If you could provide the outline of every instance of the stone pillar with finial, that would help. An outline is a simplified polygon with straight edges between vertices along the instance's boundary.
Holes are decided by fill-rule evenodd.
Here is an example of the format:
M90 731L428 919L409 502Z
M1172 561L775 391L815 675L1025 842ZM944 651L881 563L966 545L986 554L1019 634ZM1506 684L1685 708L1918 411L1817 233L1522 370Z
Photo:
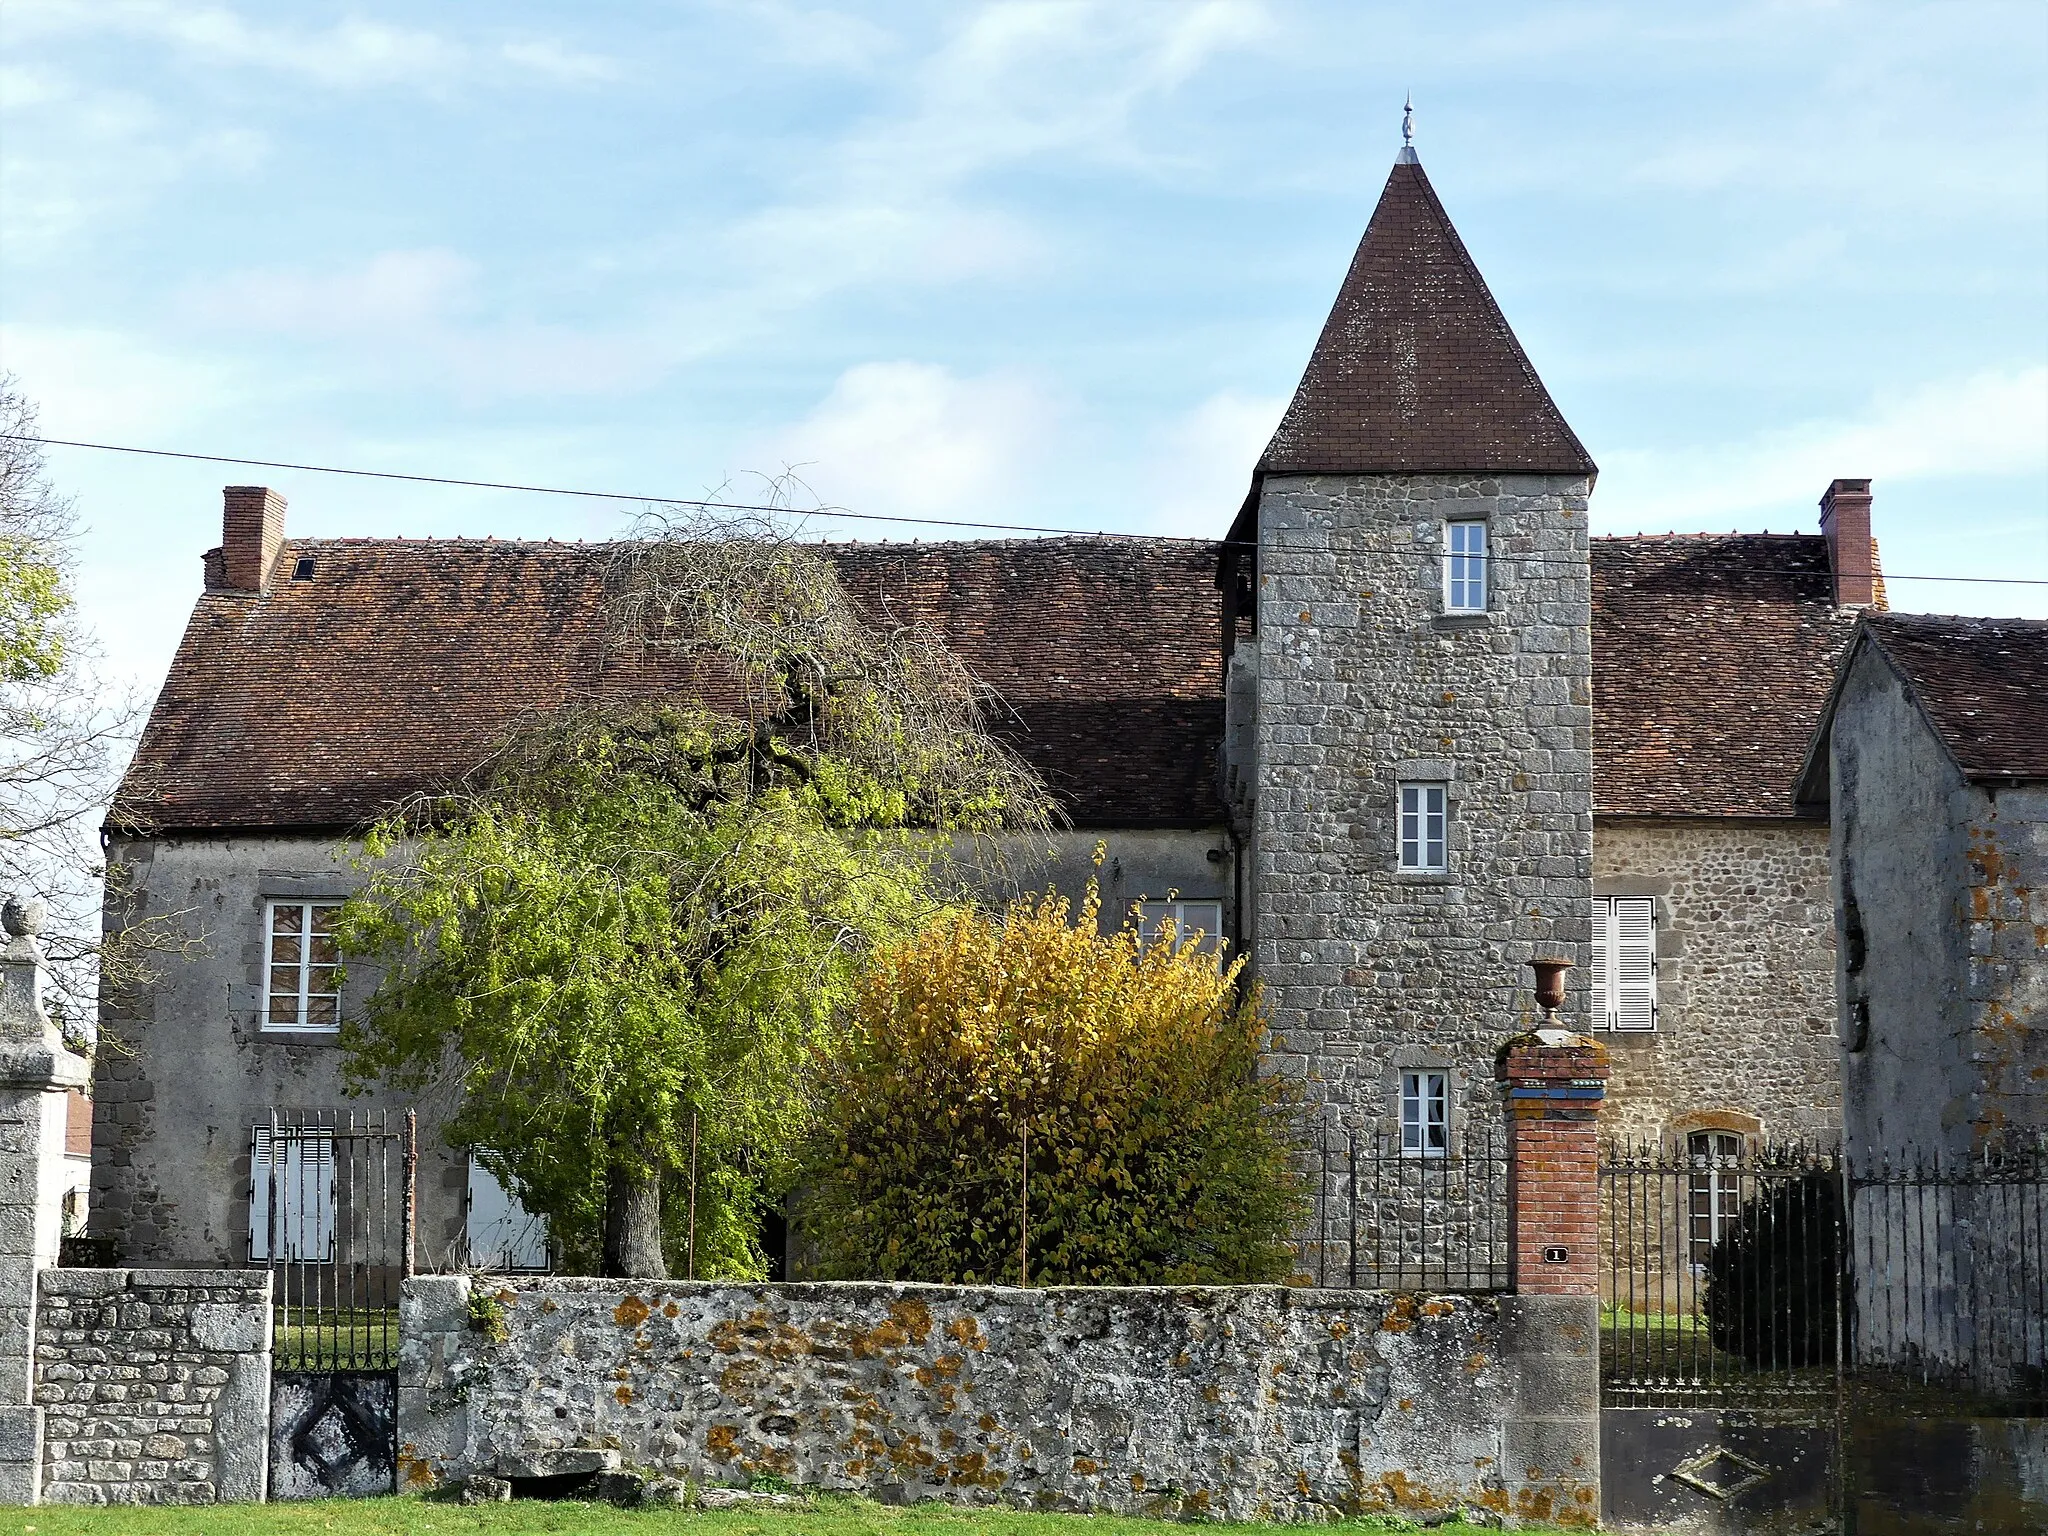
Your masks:
M43 902L9 897L0 911L6 941L0 951L0 1505L30 1505L40 1501L43 1411L33 1404L34 1336L37 1271L55 1265L61 1229L61 1182L68 1090L89 1084L89 1062L67 1048L43 1004L44 960L38 938L45 914Z

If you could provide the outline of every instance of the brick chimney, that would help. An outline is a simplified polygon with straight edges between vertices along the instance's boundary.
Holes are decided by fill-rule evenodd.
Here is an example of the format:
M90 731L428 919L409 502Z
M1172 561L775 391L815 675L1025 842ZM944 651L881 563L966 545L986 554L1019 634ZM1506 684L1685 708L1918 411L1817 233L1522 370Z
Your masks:
M1836 605L1846 607L1869 607L1875 602L1874 573L1875 562L1871 523L1872 492L1870 479L1834 479L1821 501L1821 528L1827 542Z
M229 486L224 488L224 513L219 585L224 590L257 593L264 591L284 538L286 501L280 494L263 486Z

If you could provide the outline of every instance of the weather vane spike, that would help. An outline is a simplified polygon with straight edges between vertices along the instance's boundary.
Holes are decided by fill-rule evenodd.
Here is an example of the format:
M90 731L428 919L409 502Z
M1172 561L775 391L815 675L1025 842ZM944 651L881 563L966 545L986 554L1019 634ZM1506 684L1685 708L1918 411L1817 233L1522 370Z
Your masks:
M1403 147L1413 147L1413 106L1412 91L1407 94L1404 104L1402 127Z

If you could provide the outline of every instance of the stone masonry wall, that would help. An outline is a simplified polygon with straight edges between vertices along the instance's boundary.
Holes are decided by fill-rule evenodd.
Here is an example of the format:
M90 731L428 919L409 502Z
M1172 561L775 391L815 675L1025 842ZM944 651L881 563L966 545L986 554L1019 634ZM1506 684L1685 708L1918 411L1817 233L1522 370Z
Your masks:
M1757 1131L1773 1140L1806 1137L1833 1139L1841 1129L1841 1075L1836 1030L1836 961L1828 828L1822 821L1601 821L1596 824L1593 850L1595 895L1649 896L1657 900L1657 1030L1650 1032L1618 1031L1599 1035L1611 1050L1612 1073L1603 1120L1604 1134L1632 1138L1672 1137L1711 1126Z
M416 1490L473 1476L536 1476L613 1461L632 1469L723 1484L767 1473L804 1486L863 1492L892 1503L926 1500L1162 1515L1321 1519L1336 1511L1440 1512L1461 1507L1590 1526L1597 1511L1597 1304L1592 1297L1440 1297L1277 1288L1019 1290L876 1284L729 1285L547 1278L478 1282L457 1276L409 1280L401 1310L400 1488Z
M269 1406L271 1283L268 1271L50 1270L38 1278L35 1402L44 1409L44 1502L73 1504L195 1504L261 1500L265 1495Z
M1530 958L1543 953L1575 961L1558 1026L1582 1027L1591 886L1590 588L1586 480L1560 477L1363 476L1267 479L1260 510L1254 905L1256 967L1272 1007L1276 1068L1308 1079L1312 1096L1357 1126L1391 1127L1399 1068L1442 1067L1453 1071L1454 1117L1497 1114L1491 1067L1494 1045L1527 1023ZM1397 784L1405 779L1449 782L1449 873L1403 875L1397 867ZM1443 524L1449 519L1485 518L1491 547L1489 612L1468 615L1443 612Z

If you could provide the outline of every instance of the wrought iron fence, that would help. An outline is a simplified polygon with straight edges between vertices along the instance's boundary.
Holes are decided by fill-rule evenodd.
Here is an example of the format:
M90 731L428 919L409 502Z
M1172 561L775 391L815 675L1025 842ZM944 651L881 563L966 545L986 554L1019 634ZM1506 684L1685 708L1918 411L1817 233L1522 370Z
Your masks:
M1965 1156L1921 1153L1890 1157L1849 1169L1847 1218L1850 1236L1847 1276L1850 1329L1848 1362L1860 1389L1906 1398L1932 1393L1972 1397L1979 1411L2038 1415L2048 1411L2048 1143L2003 1142Z
M1706 1131L1680 1142L1609 1146L1601 1166L1603 1400L1616 1407L1808 1402L1819 1408L1852 1388L1861 1399L1909 1409L1916 1398L1947 1411L2036 1414L2048 1409L2048 1155L2037 1145L1950 1158L1931 1152L1852 1166L1835 1147L1752 1145L1733 1133Z
M410 1110L401 1118L375 1110L339 1117L334 1112L276 1113L251 1135L250 1264L272 1269L274 1293L273 1369L283 1371L385 1370L396 1365L398 1343L397 1309L401 1282L414 1271L415 1237L416 1124Z
M1835 1149L1803 1145L1746 1147L1739 1136L1706 1131L1683 1142L1610 1145L1599 1170L1602 1236L1601 1352L1603 1400L1614 1406L1687 1406L1718 1399L1809 1395L1833 1401L1839 1346L1842 1238L1841 1161Z
M1508 1223L1506 1132L1496 1127L1466 1127L1434 1146L1410 1145L1401 1133L1364 1130L1338 1124L1317 1124L1309 1135L1314 1201L1310 1229L1297 1244L1298 1272L1312 1284L1336 1288L1491 1292L1509 1289L1510 1233Z

